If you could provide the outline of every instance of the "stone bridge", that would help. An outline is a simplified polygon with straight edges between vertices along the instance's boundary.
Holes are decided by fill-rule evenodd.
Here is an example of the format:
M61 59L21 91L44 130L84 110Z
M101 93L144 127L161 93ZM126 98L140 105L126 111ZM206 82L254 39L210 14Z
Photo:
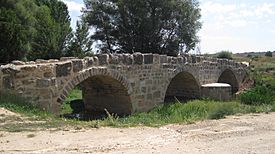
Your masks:
M202 85L210 83L227 83L231 85L231 89L230 93L236 93L238 90L246 75L247 70L246 66L231 60L221 59L190 55L184 55L176 57L172 57L164 55L136 53L132 55L128 54L101 54L81 59L65 57L58 60L39 60L28 62L14 61L10 64L0 66L0 93L7 91L15 93L26 98L36 105L48 111L58 114L62 104L67 97L70 91L78 85L82 88L83 98L85 104L85 108L90 111L101 111L106 108L109 112L120 114L130 114L134 112L148 111L157 105L161 104L174 97L188 99L198 98L202 96Z

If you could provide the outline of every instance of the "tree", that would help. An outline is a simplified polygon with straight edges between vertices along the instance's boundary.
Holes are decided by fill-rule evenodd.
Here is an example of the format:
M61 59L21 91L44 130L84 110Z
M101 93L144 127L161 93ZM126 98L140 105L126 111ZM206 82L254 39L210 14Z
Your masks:
M272 57L272 53L273 52L269 51L265 53L265 56L268 57Z
M70 26L70 19L68 9L65 3L61 1L55 0L36 0L37 5L41 7L36 14L37 21L35 26L37 31L36 30L36 35L32 44L32 50L28 57L31 60L38 59L52 59L59 58L65 55L68 47L68 43L71 38L71 34L72 30Z
M1 0L0 5L0 59L0 63L7 63L13 60L23 60L26 56L27 53L32 49L30 44L32 40L35 30L34 26L35 22L35 18L33 13L38 8L32 0L16 1L18 0Z
M218 53L217 54L217 58L227 59L231 59L229 60L233 59L233 57L232 52L226 51L222 51Z
M163 54L176 55L180 52L187 52L195 47L198 40L196 34L202 25L199 21L201 16L200 14L199 3L195 0L139 0L135 1L131 0L84 0L86 7L84 11L84 16L89 25L95 27L95 33L91 36L94 40L102 42L99 47L104 52L125 52L129 53L138 52L150 52Z
M82 19L81 21L77 21L76 25L77 27L72 40L70 43L69 48L67 54L67 56L82 57L83 57L88 54L91 53L92 47L93 42L92 41L90 38L89 33L89 28L87 24Z
M0 5L0 63L7 63L13 60L33 60L39 58L47 59L54 58L59 58L64 55L67 50L68 45L71 35L70 18L68 12L67 6L62 2L58 0L12 0L1 0Z

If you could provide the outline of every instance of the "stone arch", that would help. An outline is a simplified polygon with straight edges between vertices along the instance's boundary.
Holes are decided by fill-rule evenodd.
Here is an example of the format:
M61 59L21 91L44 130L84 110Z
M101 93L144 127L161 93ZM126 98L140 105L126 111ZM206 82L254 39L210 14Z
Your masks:
M231 85L232 89L232 94L235 94L239 89L239 84L235 74L233 70L232 72L232 70L227 68L228 69L223 70L219 76L218 81L218 83L226 83Z
M184 101L192 99L195 99L200 97L200 82L196 79L194 75L188 71L182 71L178 72L175 72L175 74L170 81L168 85L166 90L164 102L170 102L175 100L175 97L180 100Z
M85 108L89 111L103 111L106 109L111 113L115 113L119 115L124 115L131 114L133 109L132 108L132 104L130 96L131 89L126 78L121 75L116 71L112 70L108 70L105 68L90 68L92 69L85 70L79 73L64 86L60 95L57 99L57 102L61 104L68 96L70 91L78 85L82 86L84 105L85 103Z

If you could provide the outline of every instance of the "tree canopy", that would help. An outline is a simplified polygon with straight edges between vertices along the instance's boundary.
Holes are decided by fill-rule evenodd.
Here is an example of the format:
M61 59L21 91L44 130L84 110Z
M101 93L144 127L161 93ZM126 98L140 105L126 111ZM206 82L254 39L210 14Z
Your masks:
M82 20L78 21L77 21L76 25L76 29L74 33L72 34L74 35L70 43L69 44L67 55L67 56L82 57L86 56L90 54L92 54L92 45L93 43L90 37L89 32L89 28L87 24L87 23Z
M37 5L40 7L36 14L37 21L35 25L36 30L36 34L33 40L32 45L32 52L28 55L28 59L32 60L37 58L44 59L59 58L65 55L67 51L67 46L72 36L72 30L70 26L70 18L68 10L66 5L62 1L54 0L36 0Z
M27 60L42 59L59 58L64 55L67 51L68 43L70 40L72 30L70 26L70 19L67 7L62 1L56 0L0 0L0 63L5 63L9 62L13 60Z
M36 4L31 0L18 1L14 0L1 0L0 5L0 59L0 63L6 63L12 60L17 59L23 59L26 55L31 49L30 43L31 43L30 39L34 36L35 31L34 27L35 21L34 13L28 10L36 10Z
M199 4L197 0L139 0L135 1L131 0L84 0L85 5L84 14L85 19L89 24L95 28L95 33L91 36L95 41L99 41L99 48L104 52L125 52L127 53L140 52L144 53L149 52L172 55L176 55L180 52L187 52L195 47L198 41L197 33L201 26L201 24L199 20L201 16L200 13Z

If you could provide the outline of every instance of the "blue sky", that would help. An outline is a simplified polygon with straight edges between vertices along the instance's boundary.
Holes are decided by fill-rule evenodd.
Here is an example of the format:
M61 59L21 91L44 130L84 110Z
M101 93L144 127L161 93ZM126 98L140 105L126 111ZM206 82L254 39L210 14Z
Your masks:
M203 24L202 28L198 34L201 40L200 47L202 53L212 53L217 52L223 50L228 50L234 52L246 52L271 51L275 51L275 0L199 0L202 11L201 12L202 16L201 20ZM69 9L72 22L72 26L75 27L75 23L80 15L81 15L80 11L82 7L84 7L82 0L62 0L67 4Z

